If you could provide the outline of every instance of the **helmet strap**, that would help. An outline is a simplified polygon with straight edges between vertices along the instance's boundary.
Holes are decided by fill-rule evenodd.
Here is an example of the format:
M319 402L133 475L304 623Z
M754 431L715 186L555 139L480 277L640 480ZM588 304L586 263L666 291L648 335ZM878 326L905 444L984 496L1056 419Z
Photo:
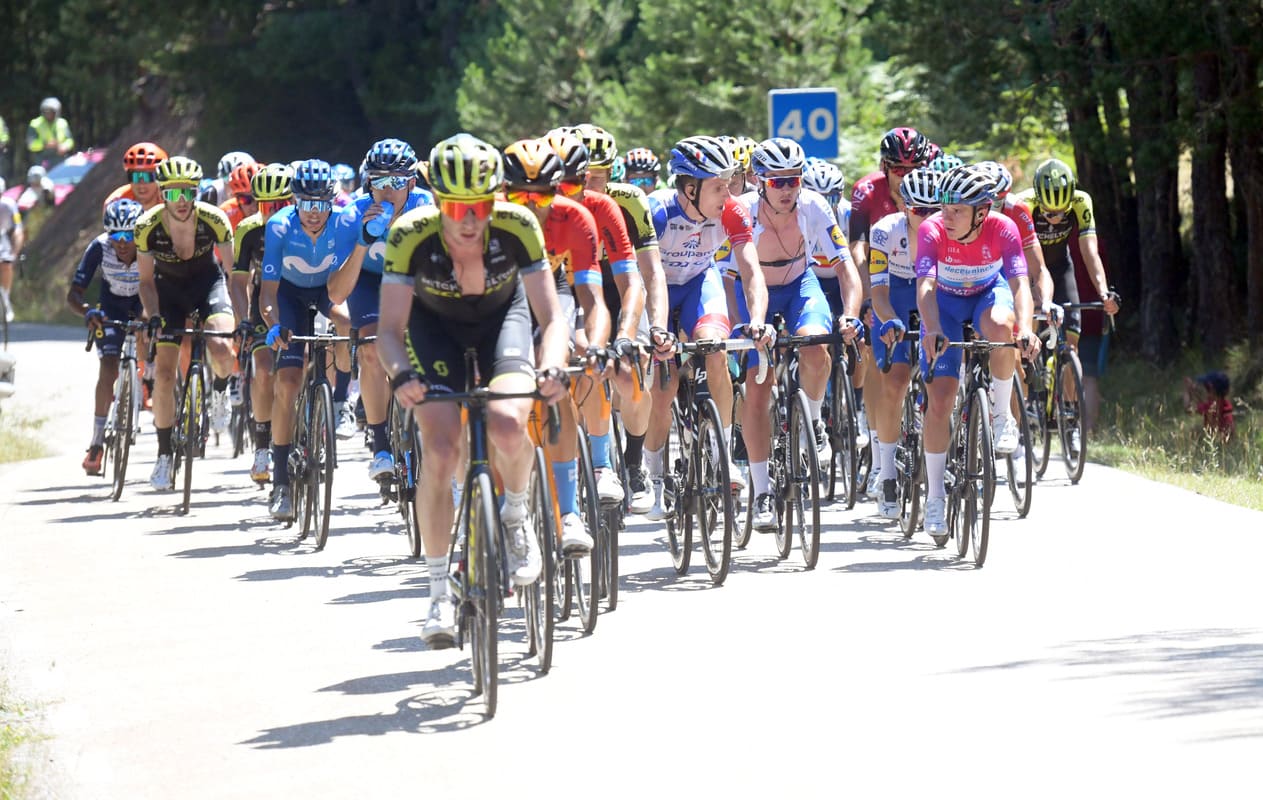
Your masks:
M708 218L702 211L698 202L700 199L701 183L700 179L689 177L688 182L680 188L689 204L696 210L697 214L701 217L701 221L706 221ZM688 195L687 190L689 184L693 185L695 193L691 199Z

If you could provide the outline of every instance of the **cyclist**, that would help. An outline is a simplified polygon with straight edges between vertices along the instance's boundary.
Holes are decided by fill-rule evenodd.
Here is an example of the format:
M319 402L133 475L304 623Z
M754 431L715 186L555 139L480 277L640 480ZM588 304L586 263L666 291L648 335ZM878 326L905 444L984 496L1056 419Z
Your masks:
M862 287L831 208L821 195L801 188L806 159L800 144L788 138L771 138L758 144L752 154L752 167L759 180L759 192L742 196L753 222L754 242L767 293L766 314L782 313L788 330L795 335L828 334L833 328L831 313L815 271L810 268L813 253L820 252L842 291L845 313L853 318L858 314ZM772 433L768 418L773 382L755 380L761 355L756 351L748 353L745 403L742 422L755 498L751 525L762 532L777 529L776 503L770 492L768 463ZM829 465L832 455L826 430L820 415L831 366L827 344L799 348L799 376L811 413L816 454L820 464ZM741 318L745 322L748 316L744 293L735 293ZM849 327L843 333L848 341L855 339L857 328Z
M882 397L879 406L886 411L878 420L879 496L878 511L883 518L898 519L901 513L895 456L900 430L902 400L911 379L910 346L901 340L916 306L917 296L915 267L917 239L921 223L939 210L939 173L931 167L920 167L907 174L900 183L901 211L883 217L872 225L870 233L869 267L873 311L878 323L871 338L874 358L880 367L889 357L890 369L881 382Z
M175 415L175 385L181 337L170 332L183 327L189 314L198 312L207 330L230 332L235 323L226 280L226 266L232 262L233 234L225 214L214 205L194 201L203 170L196 161L176 155L158 163L154 173L161 188L163 204L146 211L136 222L135 231L139 277L139 293L151 336L158 335L153 402L154 422L158 439L158 455L151 478L151 486L161 492L173 487L172 431ZM227 415L227 380L236 363L229 341L221 337L208 337L205 347L214 373L212 407Z
M199 200L207 203L218 204L228 199L228 180L233 170L244 164L255 163L255 159L248 153L241 151L231 151L222 155L217 168L217 177L212 180L199 182Z
M288 466L296 398L301 388L305 348L302 343L288 343L290 333L311 336L314 332L309 310L313 305L341 331L349 330L350 322L345 304L332 304L326 285L331 272L346 259L346 237L339 235L338 227L344 223L343 212L334 212L332 202L335 190L330 167L324 160L310 159L299 163L290 185L296 204L280 210L267 220L262 263L260 313L269 330L265 342L272 348L288 345L275 356L278 367L273 385L272 423L272 454L274 491L269 508L270 515L281 521L292 521L295 513ZM335 366L339 373L349 373L350 351L344 343L335 346ZM345 392L342 374L338 375L341 391ZM334 394L335 405L346 400Z
M123 166L128 182L115 189L106 199L105 206L120 198L133 199L139 201L146 211L162 202L160 188L154 177L155 166L169 156L164 149L152 142L141 142L130 146L123 156Z
M647 194L661 187L660 175L661 167L661 161L650 148L637 147L630 150L625 154L626 174L626 182L640 189Z
M6 322L13 322L13 313L11 293L14 276L13 263L18 260L25 241L25 235L22 222L22 217L15 198L4 196L4 180L0 177L0 294L3 300Z
M262 166L254 162L248 162L235 167L228 176L226 187L231 195L219 205L226 214L234 231L242 219L257 212L258 208L253 194L252 181Z
M1018 226L1004 216L992 212L996 185L990 169L962 164L942 177L939 186L942 210L919 226L915 267L917 278L917 304L923 330L922 367L927 373L932 366L935 380L927 387L928 401L923 434L927 475L926 532L937 536L946 530L944 473L948 447L950 417L954 406L961 365L960 350L947 348L947 341L960 341L964 323L970 321L980 337L997 342L1013 341L1015 325L1018 340L1029 354L1035 352L1038 341L1030 330L1031 298ZM1018 444L1018 428L1009 405L1016 360L1014 351L1000 348L991 354L993 436L997 455L1012 453Z
M476 349L481 382L495 391L513 393L537 390L552 403L566 392L559 373L566 360L568 332L560 309L539 223L525 207L494 200L503 177L500 154L494 147L464 132L439 142L430 153L428 176L438 204L408 211L394 226L388 241L381 297L378 350L397 400L414 411L425 450L416 501L420 519L430 583L431 604L421 635L432 648L452 646L456 614L448 593L448 556L454 516L451 483L460 464L462 430L460 409L450 404L418 405L429 391L465 390L465 350ZM526 430L533 400L496 400L487 405L489 445L504 486L504 504L500 514L509 545L506 561L514 583L522 587L538 579L542 564L534 533L527 530L527 496L533 449ZM538 321L541 333L532 364L532 313Z
M254 458L251 470L251 479L262 484L270 479L271 418L274 400L273 383L273 352L266 345L267 326L260 311L261 279L267 221L283 208L293 205L292 172L286 164L272 163L261 167L252 180L251 189L259 210L246 218L238 225L234 236L235 257L231 280L232 299L239 323L238 330L243 346L250 349L254 370L250 388L253 414L252 431Z
M348 164L340 163L332 166L332 173L337 186L337 193L334 200L334 207L339 208L345 207L353 200L352 195L358 187L357 172Z
M606 306L629 345L632 337L644 344L667 341L667 289L657 239L646 194L641 188L627 183L612 181L603 166L589 164L583 196L585 201L591 191L606 194L614 200L621 212L623 222L631 238L640 278L637 282L630 273L624 275L614 274L608 250L603 250L601 262ZM624 459L629 475L631 498L629 512L642 515L652 507L653 495L643 463L643 448L652 409L651 397L634 379L630 368L615 373L613 384L626 436ZM659 166L658 159L648 150L641 153L629 153L626 160L644 174L651 171L656 177ZM609 140L609 149L615 149L612 135ZM630 367L630 359L623 357L624 365Z
M724 135L715 137L728 147L739 167L734 173L729 184L730 193L735 197L740 197L748 192L757 190L759 182L752 165L752 155L757 144L753 139L745 136L733 136Z
M931 161L929 140L915 129L908 127L896 127L886 133L880 143L880 170L856 181L851 198L851 212L848 235L852 255L864 286L865 298L870 297L868 260L869 246L868 238L872 223L899 210L899 185L905 175ZM883 377L868 357L863 367L855 371L854 382L858 421L858 446L863 447L876 438L877 410L875 404L870 415L863 388L871 381L876 388ZM878 494L877 471L872 469L866 493L875 500ZM876 400L880 402L880 388Z
M609 332L609 315L601 295L603 281L599 261L599 234L596 220L584 205L556 193L566 168L548 142L539 140L521 140L509 146L504 153L504 183L508 200L531 210L542 227L547 255L551 263L562 315L576 335L580 333L575 323L576 305L581 310L587 342L605 342ZM577 500L577 424L568 404L563 404L559 443L553 453L552 467L559 511L561 515L563 551L580 553L591 551L592 539L579 512ZM601 388L591 389L586 379L583 394L593 394ZM596 460L597 437L591 436L594 464ZM604 462L609 463L607 432L605 438Z
M345 208L345 225L338 230L345 239L339 246L349 254L329 277L328 288L330 299L335 304L346 302L351 316L351 326L363 337L377 335L380 290L386 245L385 232L375 235L369 229L371 220L386 215L386 226L406 212L420 206L434 205L429 191L416 188L415 167L417 157L411 145L399 139L389 138L374 143L367 152L364 161L367 178L367 193L357 197ZM369 466L370 479L393 475L394 465L389 446L388 423L389 385L374 343L366 343L358 347L359 382L373 457ZM337 429L339 438L350 438L356 431L354 410L344 403L338 409Z
M729 148L712 136L692 136L678 142L672 150L669 169L675 180L675 188L656 191L649 198L668 287L668 316L679 311L679 332L694 339L726 338L730 331L723 280L713 258L717 250L728 240L743 283L749 312L747 331L763 347L771 342L773 333L764 322L768 295L753 241L753 226L748 210L729 193L729 185L738 166ZM667 518L662 505L664 459L671 418L670 413L652 415L646 439L648 467L654 491L654 504L647 517L653 521ZM732 442L732 382L725 352L707 354L705 361L710 392L719 409L726 443ZM678 372L673 372L669 387L664 388L656 382L652 389L654 407L666 410L678 387ZM746 479L732 462L730 448L726 448L732 484L743 490Z
M83 466L87 475L101 475L105 429L118 371L124 330L108 324L108 320L128 320L140 317L139 274L136 264L135 223L144 209L138 201L120 198L106 207L103 218L104 232L91 241L79 263L67 294L67 303L74 313L83 317L89 329L102 331L95 341L100 361L95 393L93 434ZM85 294L99 268L102 278L99 305L93 309L85 300Z

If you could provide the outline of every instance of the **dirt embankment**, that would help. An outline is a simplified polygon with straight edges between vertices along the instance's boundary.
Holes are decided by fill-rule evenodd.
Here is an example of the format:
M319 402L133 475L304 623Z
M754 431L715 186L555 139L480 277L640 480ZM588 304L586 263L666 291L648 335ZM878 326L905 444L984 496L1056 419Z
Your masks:
M25 246L26 259L22 274L16 282L14 299L20 318L41 321L73 321L65 308L64 297L71 278L88 243L100 233L103 200L124 181L120 160L127 147L139 141L153 141L173 154L186 153L193 145L201 109L201 102L176 95L164 79L150 77L138 82L136 90L136 111L130 124L109 144L106 159L87 174L75 190L54 210L41 227L38 235Z

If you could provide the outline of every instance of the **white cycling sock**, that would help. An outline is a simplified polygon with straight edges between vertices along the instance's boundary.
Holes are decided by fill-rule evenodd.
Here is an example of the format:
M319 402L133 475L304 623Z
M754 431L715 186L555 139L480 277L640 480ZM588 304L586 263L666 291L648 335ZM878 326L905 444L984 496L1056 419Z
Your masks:
M992 381L992 394L993 400L991 412L993 417L997 417L1002 413L1011 414L1010 404L1013 384L1011 378L1008 380L1001 380L997 379Z
M761 494L768 493L770 489L770 481L768 461L757 462L751 461L749 464L749 470L754 492L756 498Z
M446 554L438 558L426 557L426 562L430 580L430 595L431 599L446 597L448 593L448 581L449 559Z
M647 449L644 451L646 458L646 466L651 479L661 479L663 474L663 460L665 447L657 450L651 450Z
M823 402L823 396L820 400L813 399L808 395L807 400L812 421L819 421L821 418L821 410Z
M879 442L880 468L880 479L883 481L897 478L897 470L895 462L895 455L897 447L897 443Z
M932 498L945 498L945 490L944 479L947 451L940 453L925 452L928 490L927 497Z

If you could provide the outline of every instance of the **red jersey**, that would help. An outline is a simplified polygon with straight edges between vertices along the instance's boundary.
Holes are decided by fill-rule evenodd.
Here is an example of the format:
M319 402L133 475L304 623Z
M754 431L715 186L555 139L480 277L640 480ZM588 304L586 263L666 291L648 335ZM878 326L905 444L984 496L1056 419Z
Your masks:
M875 172L857 181L853 189L851 201L852 206L849 224L848 241L852 242L861 241L868 242L870 226L884 217L899 210L897 205L891 197L888 179L882 172Z
M1002 209L1004 214L1014 221L1017 225L1021 240L1021 244L1024 250L1039 244L1031 211L1028 205L1014 195L1010 194L1004 198Z
M599 242L598 224L592 213L582 205L558 194L554 199L543 227L546 252L555 276L565 274L571 284L590 285L599 292L603 284L598 252Z
M636 268L635 252L623 216L622 210L616 201L608 195L591 191L584 191L582 199L583 207L589 211L596 222L603 254L609 261L612 274L617 275Z
M229 221L231 229L235 232L238 225L247 215L241 207L236 197L232 197L223 203L221 203L219 207L226 215Z

